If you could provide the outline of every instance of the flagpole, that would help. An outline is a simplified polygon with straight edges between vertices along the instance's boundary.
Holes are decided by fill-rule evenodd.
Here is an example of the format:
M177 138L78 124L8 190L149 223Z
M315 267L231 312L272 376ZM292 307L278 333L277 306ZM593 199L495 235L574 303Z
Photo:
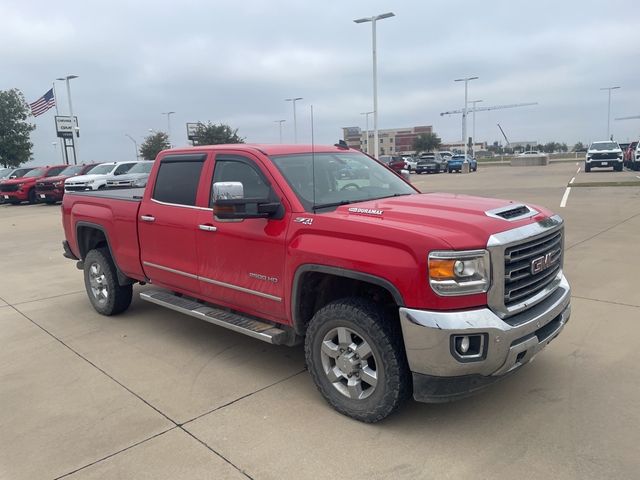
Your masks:
M66 140L62 137L60 142L62 162L69 166L68 158L67 160L66 156ZM56 116L59 116L58 101L57 93L56 89L55 82L52 82L56 112ZM56 124L54 118L54 126ZM56 128L56 136L57 134L57 126Z

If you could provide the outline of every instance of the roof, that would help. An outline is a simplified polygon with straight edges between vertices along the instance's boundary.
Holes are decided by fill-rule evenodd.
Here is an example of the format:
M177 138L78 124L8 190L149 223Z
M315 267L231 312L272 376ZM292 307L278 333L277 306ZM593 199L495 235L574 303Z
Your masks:
M224 144L222 145L211 145L191 147L177 148L168 150L173 153L184 152L205 151L227 150L232 149L250 151L259 151L267 155L279 155L301 153L311 153L344 152L349 150L343 148L339 148L333 145L314 145L292 144Z

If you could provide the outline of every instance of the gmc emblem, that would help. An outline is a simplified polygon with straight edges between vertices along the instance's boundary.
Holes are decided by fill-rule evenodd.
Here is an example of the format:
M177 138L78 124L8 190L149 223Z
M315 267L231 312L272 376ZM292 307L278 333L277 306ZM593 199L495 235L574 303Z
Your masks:
M534 275L543 271L550 267L553 263L552 258L552 253L550 252L542 256L534 259L531 263L531 274Z

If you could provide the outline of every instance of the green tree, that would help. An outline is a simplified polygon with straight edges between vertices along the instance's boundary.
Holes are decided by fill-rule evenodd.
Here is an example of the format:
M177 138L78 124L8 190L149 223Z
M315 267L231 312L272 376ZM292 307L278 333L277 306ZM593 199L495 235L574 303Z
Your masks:
M441 139L434 133L424 133L415 138L413 146L417 152L430 152L435 150L439 148L441 144Z
M579 152L585 149L585 147L583 143L582 142L578 142L573 146L572 151L575 152Z
M30 132L35 129L35 125L28 123L27 119L31 114L29 106L26 102L22 93L17 88L4 91L0 91L0 163L5 167L17 167L31 159L33 143L30 140Z
M227 125L222 123L218 124L208 123L199 123L195 132L195 145L208 145L244 143L244 138L237 135L238 129L234 129Z
M140 154L144 160L154 160L161 151L170 148L170 145L167 133L163 132L156 132L146 136L140 148Z

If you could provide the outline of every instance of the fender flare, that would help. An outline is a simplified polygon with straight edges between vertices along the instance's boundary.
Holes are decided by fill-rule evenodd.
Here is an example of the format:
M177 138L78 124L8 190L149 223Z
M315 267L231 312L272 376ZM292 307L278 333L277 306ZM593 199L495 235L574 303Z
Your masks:
M324 273L336 276L358 280L378 286L388 291L399 307L405 306L404 300L398 289L389 281L383 278L373 275L353 270L348 269L317 264L303 264L298 267L294 275L292 288L291 305L292 321L295 329L299 334L299 305L301 277L305 274L311 272Z

